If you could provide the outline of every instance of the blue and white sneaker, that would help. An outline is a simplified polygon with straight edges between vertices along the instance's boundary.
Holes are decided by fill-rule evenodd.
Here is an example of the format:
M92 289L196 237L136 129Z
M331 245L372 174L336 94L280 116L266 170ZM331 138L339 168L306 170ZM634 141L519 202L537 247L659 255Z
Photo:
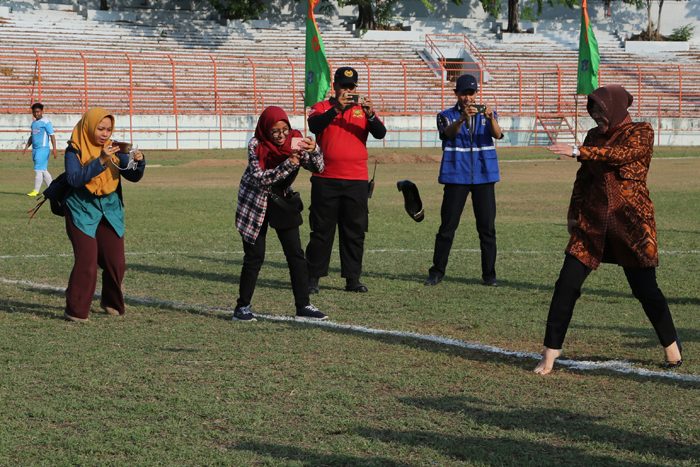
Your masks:
M312 304L309 304L301 308L297 308L296 313L296 317L301 318L315 320L319 321L322 320L327 320L328 316L321 312Z
M248 305L244 307L236 307L233 315L232 320L237 321L245 321L249 322L258 320L254 316L251 311L251 305Z

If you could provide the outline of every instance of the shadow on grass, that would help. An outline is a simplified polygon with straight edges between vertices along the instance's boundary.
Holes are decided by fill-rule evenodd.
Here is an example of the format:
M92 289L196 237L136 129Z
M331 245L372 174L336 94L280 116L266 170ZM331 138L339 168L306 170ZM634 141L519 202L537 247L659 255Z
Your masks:
M20 197L24 197L28 199L37 199L34 197L29 197L24 193L10 192L6 192L0 191L0 194L5 195L11 195Z
M229 284L238 284L240 280L240 275L234 274L226 274L205 272L181 268L165 267L132 263L126 264L129 270L158 275L162 275L174 277L187 277L214 282L219 282ZM277 290L291 289L291 282L288 280L272 280L259 277L256 284L256 288L271 288ZM286 262L265 261L263 268L270 267L287 270L288 267ZM242 261L231 261L238 265L237 270L242 267Z
M492 364L498 363L507 365L521 370L537 378L542 377L531 373L537 362L535 358L526 358L513 355L500 354L477 349L473 349L419 339L419 338L370 333L357 330L320 325L319 328L325 332L357 336L392 345L399 345L422 351L434 352L457 357L476 362ZM697 382L679 380L665 377L645 376L632 373L625 373L601 368L596 370L577 370L565 368L571 373L591 375L603 375L610 377L640 382L649 382L651 378L655 382L669 385L675 388L683 388L696 390L699 386ZM303 323L287 322L288 326L303 326ZM601 358L600 361L608 361L610 358ZM661 370L660 366L651 370ZM596 358L587 358L585 360L592 360ZM654 363L646 361L645 364Z
M626 342L617 342L617 345L625 346L631 348L658 348L661 353L661 346L651 324L646 327L625 327L584 325L573 323L569 327L570 329L574 328L584 330L599 330L607 332L611 330L616 330L621 333ZM681 339L681 343L692 342L700 342L700 332L695 328L682 328L676 327L677 334ZM588 360L594 357L587 357Z
M638 303L631 291L627 292L607 289L593 288L588 287L584 284L582 290L581 299L585 299L587 295L601 297L630 299ZM498 279L501 288L510 288L518 290L550 290L553 295L554 289L554 283L549 286L544 287L540 284L520 281L515 281L504 279ZM675 297L666 295L667 302L672 305L700 305L700 298L696 297ZM467 285L483 285L483 281L475 279L452 278L447 276L443 280L443 282L458 282Z
M626 462L608 455L597 455L591 454L582 448L569 446L554 446L535 441L531 442L506 438L449 435L430 431L414 430L400 431L396 430L358 429L356 435L386 443L399 444L412 447L428 447L450 457L455 461L469 465L496 466L535 466L540 467L551 466L555 467L568 466L612 466L659 467L666 464L652 463Z
M624 451L621 456L628 457L630 452L645 457L652 455L665 459L679 461L692 461L696 456L697 445L684 444L659 436L637 433L607 425L602 418L555 408L504 408L500 405L465 396L421 397L398 397L399 402L424 410L448 413L463 420L462 425L491 427L487 431L526 431L555 444L567 444L568 448L541 443L514 442L509 435L502 441L489 438L451 436L432 432L379 430L360 428L356 433L366 438L377 439L386 442L398 442L412 446L426 445L462 460L480 463L503 465L523 465L537 458L536 465L575 465L570 462L575 459L578 465L659 465L655 463L627 463L604 456L592 455L576 447L569 447L573 442L589 446L595 443L613 446L615 450ZM560 463L569 456L569 462ZM552 435L560 439L551 439Z
M383 442L414 447L425 446L440 452L458 462L465 462L469 465L498 466L563 466L630 466L659 467L664 464L652 463L627 462L605 455L591 455L581 448L565 446L551 446L543 443L506 439L497 439L477 436L465 437L454 435L449 435L428 431L413 430L407 431L368 429L358 429L357 434L366 438Z
M54 306L35 303L29 303L10 300L0 300L0 312L11 313L20 313L31 314L42 317L49 318L63 319L62 314L64 310L64 306Z
M185 305L177 306L170 303L162 303L158 301L152 301L135 298L125 297L125 303L132 306L157 310L162 310L182 312L194 315L204 316L210 318L224 320L230 320L231 316L215 311L207 311L197 306L191 306ZM0 311L13 312L23 312L56 317L62 319L62 315L64 307L54 307L38 304L21 304L20 302L0 301ZM22 289L31 291L39 294L64 298L66 293L62 291L29 286L22 286ZM42 308L58 310L59 315L52 313L42 313L32 312L30 308ZM3 303L17 303L30 310L14 309L10 310ZM95 302L100 300L96 297L93 301L92 315L96 307Z
M162 267L129 263L128 267L133 269L151 273L178 276L189 276L199 279L229 283L238 283L240 276L214 273L206 273L177 268ZM422 285L428 276L423 273L380 273L368 271L363 271L363 277L387 280L396 280L415 283ZM518 290L549 290L553 293L554 283L543 287L542 284L504 279L498 279L501 289L511 288ZM635 299L630 291L626 292L606 289L587 288L584 284L582 297L589 295L603 297ZM483 285L483 280L479 278L446 275L443 279L443 283L453 283L467 285ZM188 258L236 266L236 270L240 270L243 261L194 255L187 255ZM666 296L668 303L672 305L700 305L700 297L672 297ZM263 278L258 280L258 287L283 288L292 288L288 281L270 281ZM266 260L263 267L269 267L288 270L287 262ZM329 276L340 275L340 268L329 267ZM344 290L339 287L329 287L322 285L325 281L321 277L321 287L333 290ZM370 289L372 284L366 284Z
M347 466L368 467L372 466L391 467L406 467L413 464L409 464L393 461L384 457L363 458L352 456L337 454L320 454L295 446L286 446L266 443L252 442L242 442L227 446L232 450L253 452L263 456L272 457L278 460L287 462L299 462L303 465L316 466Z

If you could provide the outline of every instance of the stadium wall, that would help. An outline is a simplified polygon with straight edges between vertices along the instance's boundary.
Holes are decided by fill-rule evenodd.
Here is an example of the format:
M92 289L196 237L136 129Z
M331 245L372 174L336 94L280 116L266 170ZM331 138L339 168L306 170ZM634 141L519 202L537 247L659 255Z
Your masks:
M254 131L258 116L221 116L221 124L217 115L181 115L177 117L170 115L151 116L147 115L116 115L114 139L134 142L142 149L163 149L167 150L190 149L245 148ZM369 138L367 147L441 147L435 125L435 116L386 117L385 121L388 131L385 140L380 141ZM647 118L634 118L634 121L646 120L654 127L656 135L655 145L680 145L691 146L700 144L700 121L696 119L668 118ZM539 146L551 144L545 130L538 128L536 116L505 116L498 119L505 133L505 138L496 143L500 146ZM0 115L0 150L14 150L23 149L30 132L31 114L22 115L12 114ZM47 114L55 129L59 149L64 149L72 130L82 116L77 114ZM579 118L579 141L583 141L587 130L595 125L589 117ZM294 128L306 129L304 116L290 117L290 122Z

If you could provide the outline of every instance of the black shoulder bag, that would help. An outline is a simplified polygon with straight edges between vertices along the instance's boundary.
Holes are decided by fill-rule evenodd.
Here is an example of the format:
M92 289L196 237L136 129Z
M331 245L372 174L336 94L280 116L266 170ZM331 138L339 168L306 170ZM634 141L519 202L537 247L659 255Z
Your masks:
M35 208L27 212L32 214L29 220L30 221L47 200L49 201L51 210L53 214L63 217L64 213L63 207L66 199L74 188L70 186L67 181L66 173L64 172L52 181L49 187L45 189Z
M268 194L267 212L266 216L270 226L276 229L285 230L297 227L303 224L303 219L301 213L304 207L299 192L293 192L289 195L283 190L273 187Z

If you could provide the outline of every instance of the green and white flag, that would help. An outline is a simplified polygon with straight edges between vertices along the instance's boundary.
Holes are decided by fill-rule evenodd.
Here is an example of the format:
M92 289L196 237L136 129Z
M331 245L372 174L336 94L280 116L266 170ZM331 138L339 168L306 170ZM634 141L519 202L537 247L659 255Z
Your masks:
M600 59L597 41L593 32L587 12L587 1L583 0L582 7L581 27L579 51L577 82L577 94L587 95L591 93L599 87L598 75L600 63Z
M305 97L304 101L305 107L310 107L319 102L325 100L325 97L331 86L331 81L330 68L326 58L324 45L319 33L313 12L313 8L318 4L320 0L309 0L308 5L308 13L306 23L305 78Z

